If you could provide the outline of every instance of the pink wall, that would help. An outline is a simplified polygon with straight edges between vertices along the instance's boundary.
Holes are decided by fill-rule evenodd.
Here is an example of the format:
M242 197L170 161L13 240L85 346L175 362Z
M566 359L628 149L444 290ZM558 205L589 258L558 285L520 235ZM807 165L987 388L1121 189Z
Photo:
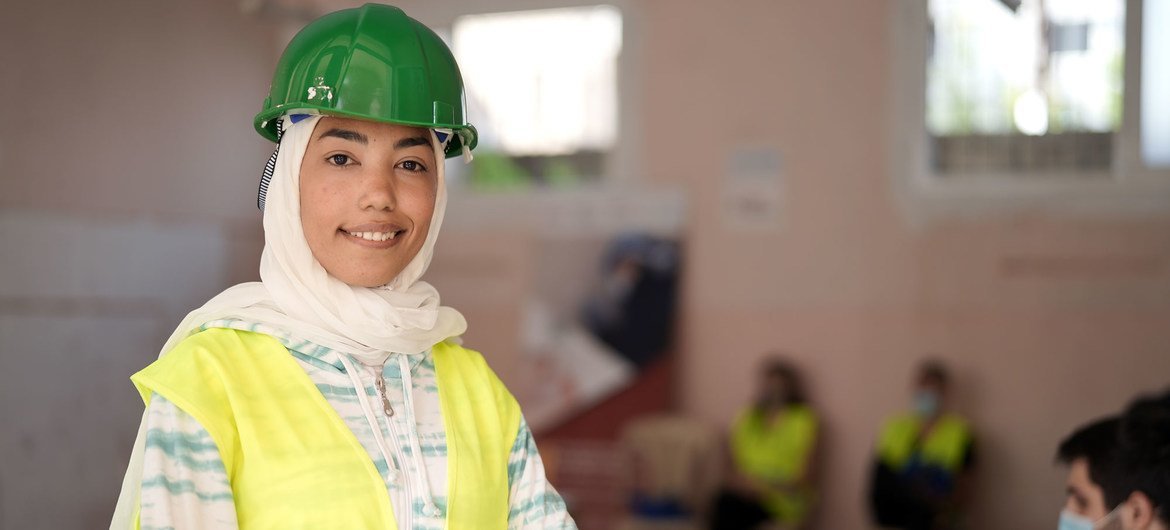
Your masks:
M0 51L4 71L0 84L6 107L0 118L0 159L5 177L0 182L0 203L6 207L61 208L76 212L138 214L147 212L166 219L258 218L252 205L264 154L270 144L252 130L251 117L259 110L276 61L272 29L261 20L243 15L235 1L160 3L124 0L113 2L11 2L0 19L4 45Z
M231 283L255 278L262 235L254 202L260 171L272 146L252 131L251 118L262 102L275 60L273 30L264 21L241 14L238 1L180 1L118 0L87 2L50 0L3 2L0 22L0 206L0 454L0 528L101 528L109 522L143 406L128 378L151 361L183 315Z
M644 29L644 113L647 174L656 181L685 184L690 198L685 312L682 333L684 409L720 426L750 399L752 374L758 360L767 350L788 350L804 369L826 425L822 529L864 529L863 495L871 443L882 417L907 405L910 373L919 358L930 353L949 361L956 372L956 406L974 419L982 449L973 528L1051 528L1055 523L1063 489L1061 472L1050 464L1057 441L1076 425L1122 406L1134 393L1170 384L1170 216L1140 219L1077 219L1030 211L910 225L896 203L887 157L890 55L888 18L894 2L809 2L749 0L730 3L655 1L639 2ZM773 148L783 154L784 204L779 227L771 233L740 234L721 225L719 195L727 155L740 143Z

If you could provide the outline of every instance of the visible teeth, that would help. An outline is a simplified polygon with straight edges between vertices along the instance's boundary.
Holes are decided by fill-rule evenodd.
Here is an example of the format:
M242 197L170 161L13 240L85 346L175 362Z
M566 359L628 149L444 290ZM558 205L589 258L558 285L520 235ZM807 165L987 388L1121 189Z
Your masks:
M349 235L371 241L384 241L392 239L396 236L397 232L347 232Z

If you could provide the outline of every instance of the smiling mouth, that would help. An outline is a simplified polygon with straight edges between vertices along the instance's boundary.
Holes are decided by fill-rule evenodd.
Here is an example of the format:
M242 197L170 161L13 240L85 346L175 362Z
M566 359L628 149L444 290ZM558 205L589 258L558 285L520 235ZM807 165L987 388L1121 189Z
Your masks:
M382 242L392 240L403 232L405 230L398 230L386 232L371 232L373 231L355 232L341 230L342 232L347 234L352 237L374 242Z

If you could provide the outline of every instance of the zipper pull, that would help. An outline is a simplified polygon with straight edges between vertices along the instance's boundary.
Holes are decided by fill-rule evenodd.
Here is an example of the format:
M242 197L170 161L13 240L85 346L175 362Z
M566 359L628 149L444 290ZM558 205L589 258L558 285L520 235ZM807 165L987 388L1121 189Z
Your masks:
M386 390L386 384L383 375L379 372L376 376L374 382L381 398L384 412L387 417L394 417L394 411L387 397Z

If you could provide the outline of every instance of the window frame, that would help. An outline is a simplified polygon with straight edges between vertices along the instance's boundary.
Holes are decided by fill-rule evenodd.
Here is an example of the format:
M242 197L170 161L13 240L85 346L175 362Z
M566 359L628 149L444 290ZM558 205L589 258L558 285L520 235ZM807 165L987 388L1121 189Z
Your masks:
M1141 90L1142 0L1125 0L1125 51L1122 123L1114 134L1114 158L1109 171L1078 172L1074 179L1065 171L969 173L941 176L929 167L929 139L926 126L926 99L928 3L922 0L900 0L892 5L890 24L890 137L888 146L891 180L903 209L914 219L1008 213L1015 211L1040 209L1064 213L1119 214L1153 214L1170 212L1170 169L1147 167L1142 159L1140 142Z

